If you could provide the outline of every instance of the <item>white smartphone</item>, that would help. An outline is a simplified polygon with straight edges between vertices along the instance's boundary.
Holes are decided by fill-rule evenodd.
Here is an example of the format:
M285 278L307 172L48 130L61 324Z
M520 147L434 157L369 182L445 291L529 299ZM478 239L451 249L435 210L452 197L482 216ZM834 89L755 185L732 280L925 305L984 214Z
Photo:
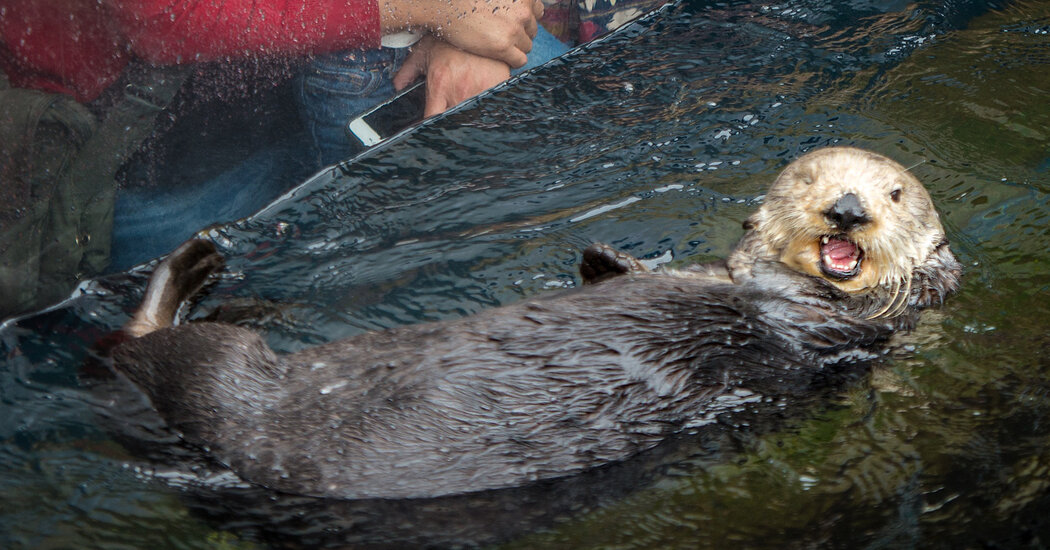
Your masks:
M410 126L423 120L425 101L425 82L421 81L406 89L391 99L375 107L363 114L351 120L347 125L347 131L365 146L370 147Z

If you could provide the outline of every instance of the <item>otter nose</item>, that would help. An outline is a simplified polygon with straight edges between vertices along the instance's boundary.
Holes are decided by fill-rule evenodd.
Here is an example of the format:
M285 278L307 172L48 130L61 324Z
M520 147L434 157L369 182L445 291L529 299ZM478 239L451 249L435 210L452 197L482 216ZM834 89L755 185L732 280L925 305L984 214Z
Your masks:
M841 197L829 208L823 213L828 221L842 231L847 231L871 221L864 209L861 205L858 197L852 193L847 193Z

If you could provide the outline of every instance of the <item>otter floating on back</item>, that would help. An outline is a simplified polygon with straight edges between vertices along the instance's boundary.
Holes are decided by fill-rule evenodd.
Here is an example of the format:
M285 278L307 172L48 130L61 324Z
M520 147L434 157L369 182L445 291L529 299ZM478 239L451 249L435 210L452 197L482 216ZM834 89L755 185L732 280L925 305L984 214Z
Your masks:
M810 153L789 165L774 183L760 209L745 223L746 234L726 262L650 273L636 259L599 244L586 249L581 267L585 287L546 295L453 321L422 324L369 333L287 355L276 355L254 331L217 322L171 326L178 307L223 263L210 242L190 241L157 266L141 306L124 330L134 338L114 350L115 367L146 392L154 406L181 437L246 480L274 490L338 499L431 497L514 486L572 474L632 456L678 432L715 421L721 415L798 390L824 371L868 360L895 329L911 328L920 309L939 303L958 287L960 271L926 190L906 169L886 157L852 148L829 148Z

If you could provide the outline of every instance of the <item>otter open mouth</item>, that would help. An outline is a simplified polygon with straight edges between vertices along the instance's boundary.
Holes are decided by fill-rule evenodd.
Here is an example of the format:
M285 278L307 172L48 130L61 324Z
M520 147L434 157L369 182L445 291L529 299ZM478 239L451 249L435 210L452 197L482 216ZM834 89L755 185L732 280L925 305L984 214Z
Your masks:
M851 279L860 273L863 256L863 250L857 245L840 234L839 236L826 236L821 239L820 250L820 265L822 272L830 277L841 279Z

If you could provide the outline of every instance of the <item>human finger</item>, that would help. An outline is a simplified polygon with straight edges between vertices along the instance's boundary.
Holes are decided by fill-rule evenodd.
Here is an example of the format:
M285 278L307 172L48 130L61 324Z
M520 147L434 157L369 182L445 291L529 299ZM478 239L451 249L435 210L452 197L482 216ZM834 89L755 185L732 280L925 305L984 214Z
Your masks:
M425 73L426 57L426 52L417 49L410 53L403 64L395 74L392 81L395 90L400 91L413 82L421 75Z
M424 109L427 116L439 113L476 95L509 78L510 70L506 64L500 61L476 55L444 43L436 42L428 59L427 80L427 101Z
M507 49L500 55L489 55L488 57L505 63L514 69L525 65L528 61L527 52L531 50L531 39L527 39L516 43L514 48Z
M527 33L521 32L517 36L514 44L516 51L521 56L517 56L520 63L516 65L512 64L512 67L518 68L527 62L527 53L531 51L532 47L532 38Z
M449 104L443 93L433 91L428 82L426 93L426 96L424 112L424 117L427 118L444 112L449 106Z

